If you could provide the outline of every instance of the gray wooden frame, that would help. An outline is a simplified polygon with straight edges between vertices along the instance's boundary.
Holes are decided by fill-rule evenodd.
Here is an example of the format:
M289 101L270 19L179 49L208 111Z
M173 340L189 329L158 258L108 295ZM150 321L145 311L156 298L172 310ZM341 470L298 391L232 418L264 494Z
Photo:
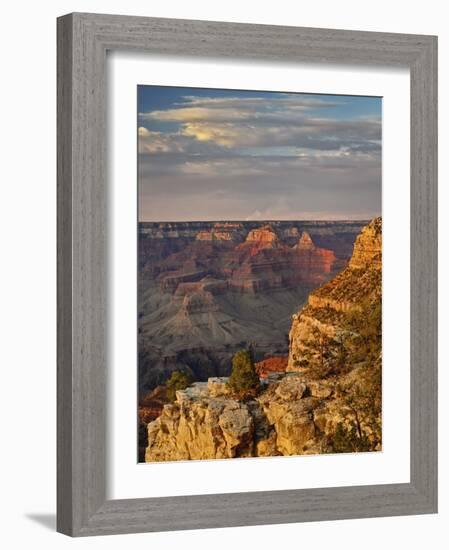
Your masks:
M75 536L236 526L429 513L437 512L437 38L430 36L208 22L75 13L58 18L58 483L57 530ZM107 50L131 50L151 53L224 58L245 58L280 61L300 61L409 67L411 75L411 476L410 483L332 488L117 500L106 500L106 397L107 355L106 334L107 312L107 270L106 91L106 54Z

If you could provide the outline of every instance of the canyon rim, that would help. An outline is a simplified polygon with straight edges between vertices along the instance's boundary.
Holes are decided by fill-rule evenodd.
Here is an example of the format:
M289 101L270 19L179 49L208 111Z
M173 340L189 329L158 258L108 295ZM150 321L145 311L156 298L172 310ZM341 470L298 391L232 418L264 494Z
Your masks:
M381 99L370 97L138 86L138 175L139 201L138 252L138 461L147 462L365 452L382 450L382 230L381 205Z

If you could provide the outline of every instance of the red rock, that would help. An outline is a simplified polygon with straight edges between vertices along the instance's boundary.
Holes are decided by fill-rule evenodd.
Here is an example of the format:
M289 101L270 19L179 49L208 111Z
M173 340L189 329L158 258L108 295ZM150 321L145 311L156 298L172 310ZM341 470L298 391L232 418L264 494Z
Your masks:
M301 236L298 243L295 247L295 248L302 249L311 249L315 247L315 246L310 236L307 232L304 231Z
M160 416L164 405L158 402L154 402L154 405L146 407L139 406L138 410L138 414L140 422L147 424L153 421Z
M235 256L231 258L231 265L229 286L234 289L253 293L290 288L294 288L302 284L320 284L326 279L333 269L336 258L332 251L315 246L309 234L303 233L297 245L292 248L281 243L275 233L270 226L264 226L258 230L254 230L249 233L246 241L235 248Z
M140 401L138 409L139 422L148 423L159 417L165 404L169 402L166 391L166 387L162 385L155 388L143 397Z
M261 379L266 379L270 373L285 372L288 364L288 356L275 356L263 360L255 364L256 371Z

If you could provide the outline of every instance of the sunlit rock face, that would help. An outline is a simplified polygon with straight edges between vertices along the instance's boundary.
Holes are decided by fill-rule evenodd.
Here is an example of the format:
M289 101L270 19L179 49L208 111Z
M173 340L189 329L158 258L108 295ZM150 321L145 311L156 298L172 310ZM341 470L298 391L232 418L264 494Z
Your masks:
M286 456L322 453L327 440L339 422L344 422L343 409L336 382L332 380L309 380L306 375L296 373L278 374L278 379L265 381L264 388L257 398L243 402L233 398L226 386L227 378L209 379L208 383L196 383L185 390L178 391L176 401L163 407L162 413L155 421L148 423L148 444L145 455L146 462L256 457L261 456ZM345 378L339 383L347 383Z
M369 225L365 227L357 238L354 247L353 254L349 263L349 267L352 269L381 269L382 265L382 218L375 218Z
M197 383L183 391L178 391L175 403L166 405L158 419L148 425L148 446L146 450L146 461L196 460L203 459L302 454L316 449L318 432L313 420L313 406L316 400L314 397L305 397L307 386L298 376L288 376L280 382L274 382L256 399L244 402L233 399L226 387L226 378L210 379L208 383Z
M273 229L270 225L266 225L259 228L253 229L249 232L246 238L244 246L249 245L255 247L276 247L279 243L279 239L277 235Z
M314 248L314 244L308 232L303 232L300 238L298 243L295 248L302 250L312 249Z
M355 242L353 253L348 266L335 277L309 294L306 306L297 314L293 315L293 320L289 336L290 345L288 367L289 371L300 370L322 359L320 350L324 341L341 338L344 334L344 328L347 324L349 316L372 304L373 306L380 303L382 287L381 281L382 277L382 218L376 218L362 230Z
M207 383L196 383L191 387L177 393L177 398L175 403L164 406L162 414L158 419L148 425L148 446L146 452L146 461L189 460L219 458L231 458L239 456L252 456L254 431L254 421L246 404L241 403L226 396L217 396L217 383L212 384L209 389Z

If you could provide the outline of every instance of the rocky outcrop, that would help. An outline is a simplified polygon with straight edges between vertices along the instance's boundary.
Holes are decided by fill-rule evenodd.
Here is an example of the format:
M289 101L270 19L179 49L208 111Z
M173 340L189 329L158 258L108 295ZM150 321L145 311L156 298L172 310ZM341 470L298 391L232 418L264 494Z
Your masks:
M308 232L303 232L300 238L298 244L294 247L301 250L306 250L311 249L315 247L313 242Z
M221 295L225 293L228 289L228 285L227 281L222 280L218 280L210 277L206 277L197 282L187 283L178 283L175 293L175 297L179 297L194 294L200 292L208 292L214 295Z
M177 401L173 404L165 405L161 416L154 422L148 424L148 444L145 461L187 460L219 458L231 458L239 456L252 456L254 432L254 421L247 405L225 396L217 396L214 392L210 393L206 383L196 383L191 387L177 393Z
M140 420L147 423L156 419L161 414L163 407L168 401L166 387L162 385L155 388L155 389L149 392L139 401L139 416Z
M139 434L139 461L144 461L145 457L146 448L148 444L148 439L147 435L148 431L147 425L161 415L164 405L169 402L166 386L157 386L156 388L147 394L140 400L138 408Z
M270 374L276 373L280 373L285 372L288 364L288 356L280 356L270 357L256 363L255 365L256 371L260 378L263 380L268 378Z
M381 298L382 259L381 246L381 233L382 225L381 218L376 218L362 230L355 242L353 254L348 266L335 277L311 293L307 304L298 314L294 315L289 336L290 344L288 371L300 371L320 364L323 368L335 361L344 339L351 336L350 321L351 316L364 310L371 310L380 304Z
M166 291L173 291L177 289L178 285L182 284L186 282L191 282L198 281L205 277L208 274L204 271L188 271L186 272L171 272L161 278L161 288Z
M161 415L148 425L148 445L145 456L146 462L266 456L285 456L320 453L326 445L328 438L335 430L335 426L344 420L340 398L336 395L335 381L309 381L306 376L295 373L277 375L278 379L265 382L265 388L257 398L244 402L234 399L230 394L226 384L227 378L209 379L208 383L196 383L185 390L178 391L175 403L165 405Z
M353 254L349 263L349 268L354 270L361 269L375 269L380 270L382 266L382 221L380 217L375 219L361 231L355 242Z
M273 228L269 225L265 225L251 230L250 229L245 241L236 248L236 251L240 262L244 261L247 258L256 255L265 250L275 249L283 245L282 244Z
M327 279L328 274L332 272L336 263L336 257L333 251L323 248L317 247L314 243L311 237L307 232L303 232L298 242L294 247L295 257L294 262L297 268L298 272L305 274L307 279L314 284L319 284Z
M280 242L276 234L271 225L265 225L259 228L253 229L248 233L245 243L253 245L255 243L268 245L273 246L274 244Z

